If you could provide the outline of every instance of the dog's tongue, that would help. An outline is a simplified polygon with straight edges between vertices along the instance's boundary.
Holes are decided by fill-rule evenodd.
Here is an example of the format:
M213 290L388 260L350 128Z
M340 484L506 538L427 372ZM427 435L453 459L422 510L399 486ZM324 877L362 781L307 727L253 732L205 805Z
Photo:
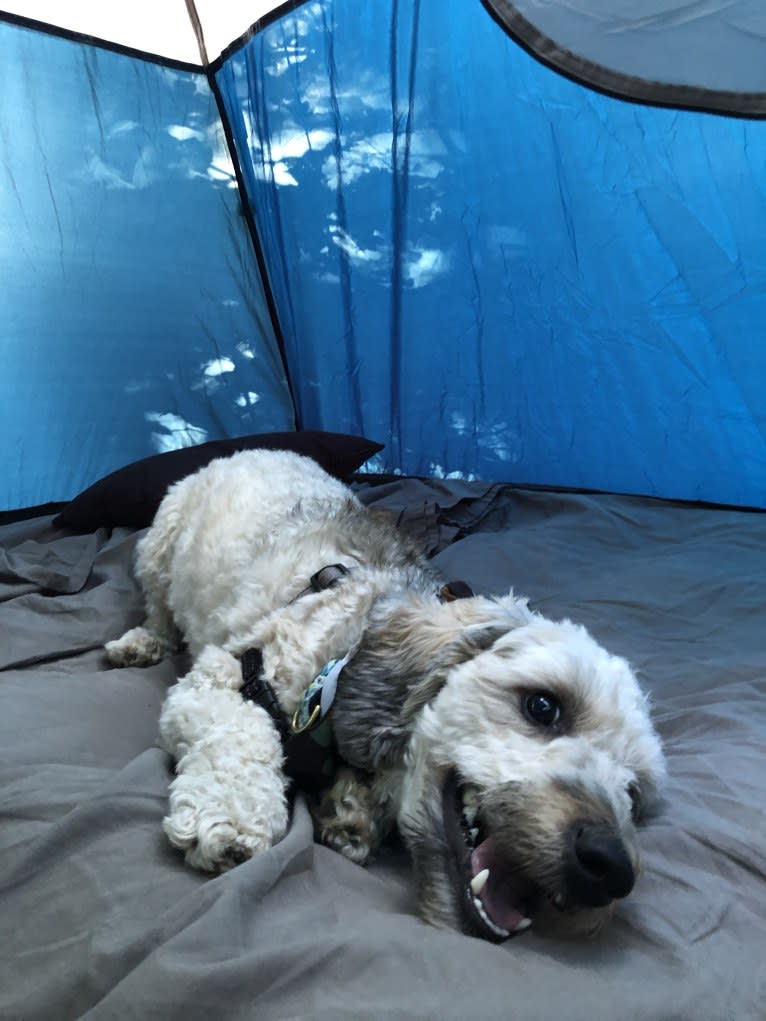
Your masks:
M472 877L485 869L489 869L489 875L485 884L479 895L486 913L496 925L511 932L515 931L526 918L519 902L521 893L515 873L504 859L491 836L473 850L471 857L471 871Z

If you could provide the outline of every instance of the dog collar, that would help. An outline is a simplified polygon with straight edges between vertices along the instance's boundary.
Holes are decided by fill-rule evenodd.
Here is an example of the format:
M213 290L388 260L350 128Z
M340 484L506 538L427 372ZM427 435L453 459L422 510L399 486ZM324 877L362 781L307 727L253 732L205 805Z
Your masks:
M260 649L252 648L245 651L241 659L243 682L240 692L244 700L258 704L268 712L279 732L283 749L285 774L302 790L318 791L331 781L336 770L337 758L331 720L332 707L339 677L348 660L348 655L339 660L331 660L314 679L304 692L290 721L285 714L271 685L262 677L263 659Z
M304 691L292 718L288 719L273 688L263 677L263 657L260 648L249 648L242 654L241 663L243 681L240 692L243 699L261 706L269 714L279 733L285 758L285 774L302 789L317 791L328 784L334 775L337 759L331 719L338 679L350 656L329 661ZM331 564L311 575L310 584L296 596L294 601L306 595L333 587L349 572L343 564ZM439 593L440 600L446 602L473 596L471 588L464 582L457 581L445 584Z
M346 656L341 659L330 660L315 678L304 692L291 720L291 730L294 735L322 726L327 720L332 708L337 688L338 677L350 658Z

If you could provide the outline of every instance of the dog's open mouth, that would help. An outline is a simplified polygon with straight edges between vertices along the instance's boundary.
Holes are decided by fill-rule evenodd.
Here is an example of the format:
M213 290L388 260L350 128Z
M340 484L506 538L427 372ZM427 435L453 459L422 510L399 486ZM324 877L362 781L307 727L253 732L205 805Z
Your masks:
M445 833L452 858L456 894L466 929L471 933L496 942L503 941L531 926L531 915L540 896L537 886L522 875L517 867L503 852L494 838L486 833L482 824L477 790L469 784L461 784L454 770L448 775L443 792L443 808Z

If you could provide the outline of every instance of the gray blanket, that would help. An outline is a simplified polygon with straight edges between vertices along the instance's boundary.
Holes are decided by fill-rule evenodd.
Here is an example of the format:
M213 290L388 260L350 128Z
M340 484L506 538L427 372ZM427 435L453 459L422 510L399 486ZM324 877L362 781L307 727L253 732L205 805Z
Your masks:
M155 743L158 708L181 663L168 661L152 669L107 670L100 647L141 618L140 600L129 568L137 534L122 529L81 536L53 531L47 517L0 528L0 1017L4 1021L88 1019L460 1019L752 1021L766 1017L766 643L765 639L766 515L678 506L631 498L529 492L502 487L405 480L385 486L361 486L362 498L391 509L435 556L444 573L489 594L513 587L547 615L573 617L635 664L654 700L656 720L667 747L670 779L662 812L642 833L645 867L636 889L601 936L586 943L551 942L530 932L502 946L427 928L414 915L406 858L395 844L365 869L312 842L309 814L299 796L287 837L272 850L216 879L188 870L160 832L171 767Z

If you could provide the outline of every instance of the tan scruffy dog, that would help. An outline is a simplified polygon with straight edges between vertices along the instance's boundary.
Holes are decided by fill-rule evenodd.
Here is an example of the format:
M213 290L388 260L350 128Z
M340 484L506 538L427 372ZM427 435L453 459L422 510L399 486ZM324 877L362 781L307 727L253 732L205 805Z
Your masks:
M444 601L442 580L391 524L363 507L350 490L305 458L288 452L253 451L216 461L171 488L137 550L137 573L146 597L147 622L106 647L115 666L155 664L183 638L194 661L190 671L169 691L160 722L162 741L177 763L164 830L193 867L218 871L266 849L283 836L289 821L283 743L319 718L330 722L336 748L344 764L315 802L318 837L355 861L365 861L391 826L397 826L413 859L419 913L426 921L498 941L550 919L592 929L633 886L638 869L635 823L664 773L662 752L642 694L628 663L602 649L580 625L546 620L513 594ZM242 665L257 664L249 681Z

